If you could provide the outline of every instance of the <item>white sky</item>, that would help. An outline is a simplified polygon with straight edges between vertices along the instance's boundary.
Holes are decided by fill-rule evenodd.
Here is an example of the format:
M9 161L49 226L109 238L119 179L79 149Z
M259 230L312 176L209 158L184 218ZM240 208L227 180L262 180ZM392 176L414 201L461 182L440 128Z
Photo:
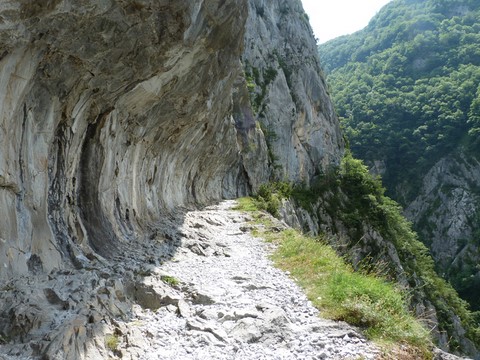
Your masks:
M304 9L309 16L312 28L317 39L322 43L339 36L349 34L362 29L368 24L370 19L386 4L391 0L302 0Z

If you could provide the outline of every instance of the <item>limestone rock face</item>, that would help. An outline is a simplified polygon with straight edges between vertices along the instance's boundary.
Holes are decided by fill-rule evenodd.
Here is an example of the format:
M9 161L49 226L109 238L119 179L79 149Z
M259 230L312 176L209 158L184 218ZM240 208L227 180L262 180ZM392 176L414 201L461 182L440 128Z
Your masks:
M79 258L92 253L107 258L122 250L123 244L148 238L165 214L179 206L246 194L272 178L309 182L317 173L341 157L343 142L319 67L315 43L308 21L298 0L280 2L207 0L198 2L161 0L124 1L120 0L44 0L34 3L17 0L0 3L0 41L2 52L0 59L0 248L1 278L20 273L49 271L69 265L82 266Z
M11 0L0 2L0 290L0 345L5 345L6 353L68 359L111 357L113 344L97 340L116 327L115 318L127 318L136 305L154 310L161 306L176 306L185 314L190 309L166 290L140 280L144 272L129 264L159 263L173 257L183 237L178 231L180 208L206 204L216 200L248 194L270 179L310 182L324 168L339 161L343 150L342 136L320 72L316 44L299 0L272 2L256 0ZM186 247L201 256L209 255L208 249L186 240ZM151 246L160 246L163 259L146 257ZM141 260L133 260L141 251Z
M480 190L477 182L480 177L480 163L474 158L465 156L462 151L443 158L435 164L425 176L418 196L406 209L406 215L414 224L423 239L428 245L442 275L450 279L462 296L472 301L472 305L478 306L478 287L480 283L480 272L477 265L480 261L478 235L479 224L478 217L480 210Z
M278 1L250 0L249 5L249 14L246 25L245 48L242 57L255 120L265 138L265 144L268 149L268 163L271 174L277 179L308 183L321 170L338 163L343 153L343 139L339 126L321 71L314 38L309 23L308 17L304 12L300 1ZM251 161L247 159L244 163L248 173L252 166ZM243 128L251 129L256 125L252 122Z
M2 52L0 63L0 264L0 279L12 274L41 271L63 266L67 258L75 264L80 253L95 252L107 258L122 248L122 243L144 238L161 218L163 212L188 203L201 203L221 198L226 190L236 195L236 189L224 189L232 169L240 166L231 110L233 84L241 69L239 60L247 11L247 1L153 1L75 0L28 2L19 0L0 3L0 41Z

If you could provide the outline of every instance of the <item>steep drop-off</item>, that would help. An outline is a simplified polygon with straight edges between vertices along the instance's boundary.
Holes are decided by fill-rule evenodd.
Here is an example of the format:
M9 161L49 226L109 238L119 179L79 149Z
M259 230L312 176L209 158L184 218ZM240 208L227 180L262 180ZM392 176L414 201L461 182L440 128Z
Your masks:
M423 183L418 195L408 206L405 210L406 216L412 220L420 235L427 243L435 260L440 273L450 281L462 297L469 302L474 310L480 310L480 270L478 266L480 259L479 246L479 238L480 186L478 182L480 175L480 164L477 159L462 152L458 151L438 161L423 178Z
M394 281L408 294L406 300L418 318L422 320L430 331L432 337L440 348L452 352L468 354L478 358L479 329L475 314L468 310L467 303L461 299L452 287L436 273L433 261L425 245L420 242L410 223L402 215L401 208L397 203L384 195L385 191L380 180L372 176L365 165L347 152L340 165L331 169L324 175L319 177L310 188L295 187L291 190L293 206L287 201L280 212L289 223L313 234L323 234L331 245L360 272L378 274Z
M479 246L479 227L478 216L480 207L478 185L480 91L478 86L480 79L480 41L479 32L480 2L467 0L437 1L413 1L397 0L388 4L374 17L366 28L355 34L337 39L320 46L320 55L329 74L333 97L349 138L354 155L365 160L374 172L382 175L389 194L402 204L424 243L429 246L440 273L447 278L476 311L480 308L478 292L479 271L477 265Z

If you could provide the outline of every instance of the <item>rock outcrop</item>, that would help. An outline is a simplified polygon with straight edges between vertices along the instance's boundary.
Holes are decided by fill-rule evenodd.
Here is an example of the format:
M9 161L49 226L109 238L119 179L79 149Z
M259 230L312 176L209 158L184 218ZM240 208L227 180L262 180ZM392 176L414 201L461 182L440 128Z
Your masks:
M480 164L477 159L466 155L461 150L443 158L437 162L423 178L423 184L414 201L409 204L405 211L406 215L413 223L422 238L430 248L440 273L450 281L463 297L468 300L477 311L480 305L479 300L480 270L477 265L480 261L478 234L479 229L480 197L480 190L478 182L480 175Z

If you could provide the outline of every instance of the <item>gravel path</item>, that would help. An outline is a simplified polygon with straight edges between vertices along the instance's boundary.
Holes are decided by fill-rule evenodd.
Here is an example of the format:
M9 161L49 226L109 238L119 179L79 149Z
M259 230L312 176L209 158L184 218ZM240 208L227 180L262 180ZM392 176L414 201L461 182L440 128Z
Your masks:
M77 268L15 277L0 287L0 336L0 360L97 360L101 359L144 360L240 360L341 359L410 358L391 354L387 356L361 336L358 330L344 323L324 320L287 273L275 268L269 258L274 246L250 235L250 215L232 210L235 201L226 201L203 210L167 216L146 242L137 241L122 249L122 255L109 260L77 256ZM435 360L455 360L460 358L435 349ZM275 228L285 227L280 223Z
M218 205L187 213L179 233L183 238L174 258L157 268L146 284L154 288L159 278L171 282L180 281L173 288L172 293L163 295L163 303L172 300L170 305L160 307L154 311L138 306L134 308L136 319L122 327L128 335L129 347L122 352L123 358L144 359L373 359L379 354L378 350L361 336L357 330L345 324L319 318L318 313L299 288L286 273L274 267L268 258L273 246L249 235L248 215L230 210L235 201L226 201Z

